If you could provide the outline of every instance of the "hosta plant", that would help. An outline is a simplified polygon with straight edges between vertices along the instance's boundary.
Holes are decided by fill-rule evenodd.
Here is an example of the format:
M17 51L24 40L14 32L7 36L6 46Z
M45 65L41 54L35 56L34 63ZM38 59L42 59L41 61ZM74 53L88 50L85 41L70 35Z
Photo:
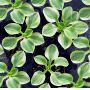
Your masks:
M34 11L33 7L29 4L28 3L24 3L23 0L15 0L15 2L12 2L12 0L0 0L0 6L8 5L8 7L4 8L6 7L0 7L0 20L4 20L7 16L8 12L11 11L10 15L12 20L17 23L22 24L24 23L25 16L30 16Z
M37 27L39 25L40 21L40 17L38 12L34 12L31 16L27 17L26 20L27 27L25 31L23 31L25 32L21 31L21 26L19 24L13 23L9 23L9 24L5 26L5 30L9 35L13 35L14 36L5 37L2 42L3 47L7 50L11 50L15 48L16 47L18 42L20 41L20 45L23 50L28 53L33 53L35 48L35 46L40 45L44 43L44 39L42 35L40 33L36 32L33 31L35 30L31 30ZM14 35L18 35L18 37L16 36Z
M80 16L80 19L83 20L90 20L90 7L85 7L81 8L79 12ZM90 0L82 0L82 2L86 5L90 6Z
M0 73L3 73L1 74L0 75L0 87L2 87L4 79L6 82L6 86L9 88L20 88L21 86L22 85L27 83L31 81L30 80L29 76L26 72L22 71L19 71L18 67L22 67L25 63L26 61L26 57L24 52L22 51L18 51L12 56L11 60L12 64L13 65L11 69L9 70L7 65L3 62L0 62Z
M31 82L31 84L37 86L35 85L41 85L41 86L39 86L44 88L45 87L50 87L49 84L45 83L45 84L42 83L44 83L46 76L45 75L48 71L50 74L50 81L53 85L58 86L60 86L70 84L72 83L73 79L71 75L67 73L62 73L55 71L52 70L52 67L56 66L56 67L60 66L67 67L69 64L67 59L63 57L59 57L59 52L57 47L55 46L57 45L52 44L50 45L46 48L45 55L46 56L39 55L35 56L34 59L37 64L42 65L45 67L42 72L41 70L36 71L32 77ZM42 86L41 83L42 84L43 84Z
M64 2L67 3L65 2L69 2L73 0L50 0L49 1L50 3L50 5L55 8L59 10L62 10L64 6ZM47 1L49 0L33 0L31 0L32 4L36 7L40 7L44 5L46 2Z
M74 40L78 38L78 36L84 33L88 30L88 26L85 22L81 21L79 21L79 15L77 11L73 11L72 7L67 7L62 10L62 17L60 21L59 18L60 15L57 9L50 7L45 7L43 11L43 13L46 19L49 23L44 26L42 30L42 34L47 37L51 37L55 35L57 31L59 33L61 34L58 36L58 41L63 48L66 49L70 47Z

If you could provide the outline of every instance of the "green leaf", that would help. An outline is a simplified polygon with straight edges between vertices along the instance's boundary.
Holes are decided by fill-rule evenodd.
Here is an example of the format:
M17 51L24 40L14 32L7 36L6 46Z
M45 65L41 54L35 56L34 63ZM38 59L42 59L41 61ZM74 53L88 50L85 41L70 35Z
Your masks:
M72 24L72 28L75 29L76 33L79 34L83 34L89 29L88 25L84 22L80 21L76 21L71 23Z
M5 5L9 5L10 4L10 0L0 0L0 4L1 6Z
M46 7L43 9L43 13L45 17L48 22L56 22L59 18L60 15L59 14L58 10L54 8L50 7Z
M36 7L40 7L44 5L46 2L46 0L31 0L32 4Z
M14 4L12 6L15 8L17 8L21 6L23 2L22 0L15 0Z
M18 80L14 77L10 77L10 78L6 80L6 84L8 88L20 88L21 86Z
M25 64L26 60L26 56L24 52L25 51L19 51L15 53L12 57L11 61L14 67L21 67Z
M7 71L7 67L5 63L1 62L0 63L0 73L5 73Z
M11 72L8 72L9 77L10 76L14 76L18 73L18 69L13 67L12 68L10 71Z
M74 46L78 48L87 48L89 45L89 40L85 37L79 37L74 40L73 41Z
M83 64L79 66L78 71L79 78L84 78L85 79L90 78L90 62L87 62L83 63Z
M50 88L50 85L47 83L43 84L38 88Z
M26 3L25 3L22 5L21 6L19 9L25 16L29 16L33 14L34 13L34 9L30 4Z
M4 52L4 50L2 46L0 44L0 54L1 56Z
M25 39L20 42L21 47L25 52L29 53L33 53L35 49L35 44L34 46L33 42L28 39Z
M42 34L47 37L51 37L55 35L57 31L57 29L56 25L52 24L53 23L49 23L45 25L42 30Z
M6 76L0 76L0 89L2 87L3 83L4 80Z
M90 0L82 0L82 2L86 5L90 5Z
M45 54L46 58L52 61L53 60L57 59L59 55L59 52L57 46L53 44L52 44L48 46L45 52Z
M35 72L31 80L31 84L34 85L38 85L42 84L45 80L45 75L42 71L39 71ZM37 79L37 77L38 77L38 78Z
M81 51L75 50L77 51L73 51L70 56L72 62L78 64L78 63L82 63L84 60L86 55L85 51Z
M5 19L7 15L8 11L8 9L6 8L0 8L0 21Z
M18 9L13 10L10 14L11 16L11 18L15 23L22 24L24 23L25 17L22 12Z
M67 59L63 57L59 57L55 60L54 65L57 66L62 66L67 67L69 64Z
M61 33L58 38L58 41L63 48L66 49L70 47L72 43L72 40L67 37L64 33Z
M50 1L50 5L55 8L59 10L62 10L64 6L64 0L48 0Z
M67 23L71 22L73 11L72 7L67 7L63 9L62 14L62 20Z
M44 56L40 55L38 55L34 57L35 62L38 64L47 66L47 60Z
M73 1L71 0L64 0L65 3Z
M85 81L83 80L79 80L75 83L74 87L77 88L81 88L85 85Z
M26 18L26 23L29 28L35 28L39 26L40 22L40 16L38 12L34 12L32 15Z
M88 55L88 59L90 62L90 55Z
M50 80L53 85L58 86L67 85L68 84L72 84L73 80L73 79L72 75L65 73L61 74L58 72L53 72L55 73L51 73Z
M15 48L17 46L18 38L14 37L8 37L4 38L2 42L2 46L7 50L11 50Z
M81 8L79 12L80 16L80 19L83 20L90 20L90 7L84 7L86 8Z
M29 39L37 46L38 45L40 45L44 43L44 39L42 35L43 34L41 34L37 32L33 33Z
M17 72L19 73L14 77L18 79L16 80L18 80L20 84L25 84L30 82L30 80L29 76L26 72L22 71L19 71L21 72Z
M66 28L65 27L64 32L65 36L72 40L72 39L76 39L78 37L77 30L76 31L75 27L71 26Z
M18 34L21 32L21 26L19 24L13 23L11 23L9 24L4 27L6 32L11 35Z

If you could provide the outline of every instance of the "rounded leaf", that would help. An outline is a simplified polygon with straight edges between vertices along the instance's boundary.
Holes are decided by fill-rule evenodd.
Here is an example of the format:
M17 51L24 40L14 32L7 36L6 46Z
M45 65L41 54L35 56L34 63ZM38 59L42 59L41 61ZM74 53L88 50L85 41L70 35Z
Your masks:
M84 60L86 55L85 51L81 51L75 50L77 51L73 51L70 56L72 62L78 64L78 63L82 63Z
M44 56L40 55L38 55L34 57L35 62L38 64L47 66L47 60Z
M7 67L5 63L1 62L0 63L0 73L5 73L7 71Z
M90 5L90 0L82 0L82 2L86 5Z
M20 84L25 84L30 82L30 80L29 76L26 72L22 71L19 71L21 72L17 72L19 73L14 77L18 79L16 80L18 80Z
M9 5L10 4L10 0L0 0L0 4L1 6L5 5Z
M0 54L1 56L4 52L4 50L2 46L0 44Z
M29 53L33 53L35 48L35 45L33 44L34 43L29 40L29 39L25 39L20 42L21 47L25 52Z
M42 71L39 71L35 72L31 80L31 84L34 85L38 85L42 84L45 80L45 75ZM37 77L38 77L38 78L37 79Z
M58 58L59 54L59 52L57 46L53 44L52 44L48 46L45 52L45 54L46 58L50 60L54 60Z
M0 8L0 21L5 19L7 15L8 11L8 9L4 8Z
M48 22L56 22L59 18L60 15L59 14L58 10L54 8L50 7L46 7L43 9L43 13L45 17Z
M74 21L76 22L72 22L72 26L70 27L73 27L71 28L75 30L77 34L83 34L89 29L88 25L84 22L80 21Z
M58 57L54 62L54 65L57 66L62 66L67 67L69 64L68 60L66 58L62 57Z
M22 5L21 6L19 9L25 16L29 16L33 14L34 13L34 9L30 4L26 3L25 3Z
M31 28L35 28L39 26L40 22L40 16L38 12L34 12L30 17L29 15L26 19L26 22L27 26Z
M19 24L13 23L11 23L9 24L4 27L6 32L11 35L18 34L21 32L21 26Z
M83 63L83 64L79 66L78 70L78 74L80 78L84 78L85 79L90 78L90 62L87 62Z
M46 2L46 0L31 0L32 4L36 7L40 7L44 5Z
M18 38L14 37L8 37L4 38L2 42L2 46L7 50L11 50L15 48L17 46Z
M73 79L72 75L65 73L61 74L58 72L54 72L56 73L51 73L50 80L52 84L56 86L60 86L70 84L72 84L73 80Z
M85 37L79 37L74 40L73 41L74 46L78 48L87 48L89 45L89 40Z
M71 0L64 0L65 3L73 1Z
M80 19L83 20L90 20L90 7L84 7L86 8L81 8L79 12L80 16Z
M50 5L55 8L59 10L62 10L64 6L64 0L48 0L50 1Z
M72 43L72 40L67 37L64 33L61 33L58 38L58 41L63 48L66 49L70 47Z
M10 77L10 78L6 80L6 84L8 88L20 88L21 86L19 82L16 78L12 77Z
M14 67L21 67L25 64L26 60L26 56L24 52L25 51L19 51L15 53L12 57L11 61Z
M42 34L47 37L51 37L55 35L57 31L57 27L53 24L51 23L49 23L45 25L42 30Z
M38 88L50 88L50 85L47 83L43 84Z
M11 17L12 20L16 23L23 24L25 19L25 17L21 11L17 9L14 10L10 13Z
M32 34L29 39L37 46L38 45L40 45L44 43L44 39L42 35L43 34L41 34L37 32L36 32Z

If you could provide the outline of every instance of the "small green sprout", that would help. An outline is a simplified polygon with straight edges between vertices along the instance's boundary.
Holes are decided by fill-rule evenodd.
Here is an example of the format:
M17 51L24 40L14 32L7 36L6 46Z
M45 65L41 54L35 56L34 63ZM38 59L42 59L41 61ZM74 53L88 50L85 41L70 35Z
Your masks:
M24 23L24 20L25 20L25 16L29 16L32 15L32 14L34 11L33 7L30 4L27 3L23 3L23 0L15 0L15 2L13 3L12 0L0 0L0 6L8 5L8 7L7 8L2 8L0 7L0 21L3 20L6 18L9 11L11 11L10 16L11 16L11 18L13 21L17 23L22 24ZM12 10L12 11L11 10Z
M57 86L61 86L64 85L71 84L73 80L72 76L70 74L64 73L63 74L59 72L54 72L52 69L53 66L57 66L56 67L60 66L67 67L69 64L66 58L62 57L57 57L59 56L59 52L57 47L55 46L57 45L52 44L48 46L45 52L45 57L41 55L38 55L34 57L35 62L40 65L44 65L45 67L46 68L42 71L38 70L40 71L36 71L32 77L31 82L32 85L41 85L42 88L42 85L40 84L43 84L45 80L45 73L48 72L52 75L50 77L50 81L53 85ZM50 87L49 86L49 85L44 84L44 86Z
M63 48L66 49L70 47L73 42L75 43L74 40L78 38L78 35L84 34L88 29L89 28L87 24L85 22L81 21L79 21L79 15L77 11L73 11L72 7L67 7L62 10L62 18L60 22L59 19L59 15L60 17L58 10L54 8L50 7L45 7L43 11L43 13L47 21L51 23L46 24L43 28L42 30L42 34L47 37L51 37L55 35L57 31L59 33L61 34L58 36L58 41Z
M26 84L26 83L30 82L30 80L29 76L26 72L22 71L20 71L19 72L18 67L21 67L25 64L26 60L26 56L24 52L22 51L18 51L12 56L11 61L13 65L11 69L12 70L8 70L8 68L6 64L2 62L0 62L0 73L6 73L1 75L0 76L0 87L2 87L4 79L5 81L6 79L6 84L8 88L20 88L22 84Z
M27 27L25 31L26 32L22 32L21 30L21 26L20 25L15 23L11 23L5 26L5 28L6 32L10 35L16 35L16 34L21 36L17 37L13 36L9 37L5 37L2 42L3 47L7 50L11 50L15 48L17 45L18 41L20 41L20 45L23 50L28 53L33 53L35 48L35 46L36 46L40 45L44 43L44 39L42 35L41 34L37 32L33 32L33 30L31 29L37 28L40 23L40 17L38 12L34 12L31 16L27 17L26 20Z

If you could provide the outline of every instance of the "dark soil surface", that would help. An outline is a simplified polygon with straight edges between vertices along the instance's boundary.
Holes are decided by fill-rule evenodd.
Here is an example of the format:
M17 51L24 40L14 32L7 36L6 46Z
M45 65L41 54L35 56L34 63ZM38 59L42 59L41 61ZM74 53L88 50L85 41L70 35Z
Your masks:
M59 70L57 71L71 73L73 76L75 81L76 81L78 77L77 75L77 71L78 65L73 64L70 59L70 53L74 50L78 48L76 48L72 45L69 49L65 50L61 47L57 40L57 38L59 34L57 33L54 37L50 38L43 37L45 38L45 43L42 45L36 47L34 53L32 54L27 54L27 61L25 65L22 67L18 69L21 70L25 71L29 74L30 78L31 78L34 72L38 70L43 70L43 66L40 66L35 63L33 57L37 55L44 55L44 54L46 47L50 45L50 44L54 44L57 45L57 46L59 50L60 54L59 56L62 56L67 58L70 64L67 68L60 67L56 68L54 67L53 69L54 71ZM0 57L0 61L1 61L5 62L8 66L9 70L12 67L11 60L10 60L12 55L18 50L20 49L19 44L15 50L8 51L4 51L6 52L1 56ZM44 7L49 6L50 6L48 0L47 0L47 4L46 2L45 6L38 8L36 8L34 7L36 11L38 11L40 13L41 19L41 23L38 28L37 27L34 31L42 33L40 32L42 32L42 28L46 23L47 25L47 22L42 12ZM2 39L7 36L9 35L5 32L4 27L6 25L9 23L13 22L10 17L8 13L8 15L7 18L4 20L0 22L0 44L2 40ZM65 8L67 6L72 6L74 10L79 11L80 9L81 8L86 6L80 1L82 0L72 0L72 2L68 3L65 4ZM25 85L22 85L22 88L35 88L35 86L33 86L29 83ZM49 76L50 76L47 72L46 77L46 81L44 82L48 82L51 86L52 88L56 87L52 85L49 81ZM85 36L89 38L90 38L90 32L88 31L82 36ZM24 31L26 27L26 25L24 24L21 26L23 27L22 31ZM6 87L5 82L4 82L3 86L4 88ZM29 1L31 0L24 0L30 3ZM90 26L90 22L86 22L89 24Z

